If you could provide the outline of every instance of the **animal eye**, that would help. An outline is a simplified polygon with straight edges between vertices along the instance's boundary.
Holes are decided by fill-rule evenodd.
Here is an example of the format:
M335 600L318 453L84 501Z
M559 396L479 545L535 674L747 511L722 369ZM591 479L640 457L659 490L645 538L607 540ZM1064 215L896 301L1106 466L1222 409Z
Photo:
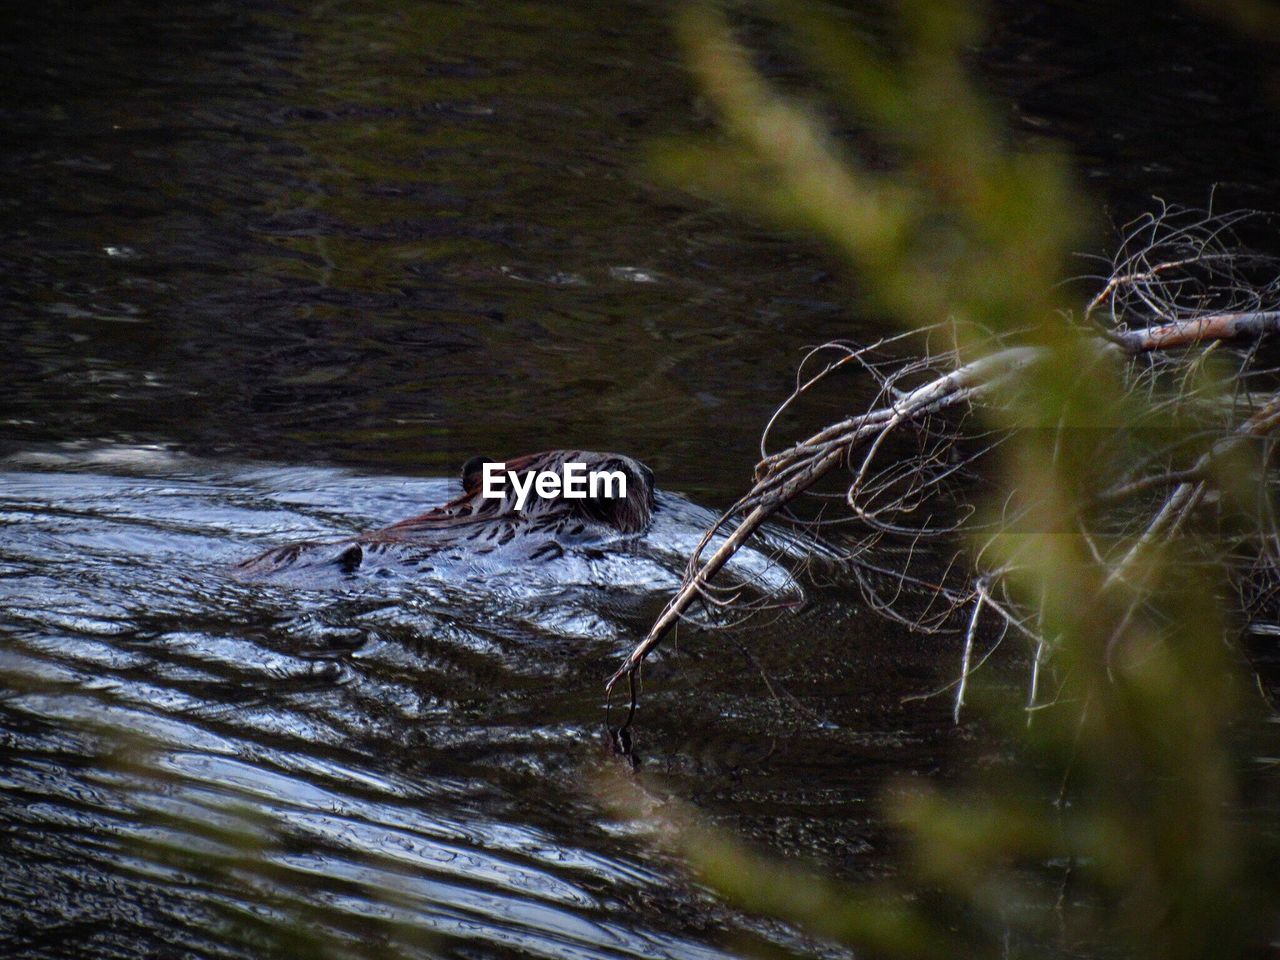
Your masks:
M464 491L469 493L479 488L482 476L484 464L488 462L488 458L481 456L475 456L465 462L461 470L461 480Z

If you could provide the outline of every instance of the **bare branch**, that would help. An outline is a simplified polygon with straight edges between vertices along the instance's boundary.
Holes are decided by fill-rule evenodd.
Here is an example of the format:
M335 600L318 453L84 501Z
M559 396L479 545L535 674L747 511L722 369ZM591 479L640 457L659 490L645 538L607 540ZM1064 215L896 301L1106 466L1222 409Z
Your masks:
M973 669L973 652L985 610L997 614L1000 633L1013 629L1036 645L1027 709L1038 709L1038 690L1053 644L1039 629L1035 613L1012 600L1006 585L1017 558L988 564L982 544L963 561L958 550L940 571L912 572L957 533L978 533L972 491L963 487L1005 435L965 428L973 409L1006 400L1008 386L1046 354L1041 348L992 338L985 354L963 360L947 323L864 345L833 341L811 349L799 366L794 389L767 421L751 488L707 530L690 557L682 585L606 685L630 677L697 600L722 609L738 603L739 587L730 595L711 583L738 550L773 517L813 530L860 532L843 540L844 561L874 611L919 630L964 632L964 654L954 707L957 719ZM1083 515L1062 519L1083 538L1110 585L1125 581L1140 599L1144 586L1133 579L1145 550L1176 535L1193 512L1211 500L1217 469L1244 445L1280 429L1280 392L1275 392L1276 372L1260 363L1259 342L1280 330L1280 262L1246 251L1234 231L1253 211L1216 215L1162 204L1159 210L1127 225L1108 274L1080 315L1097 339L1099 356L1123 361L1131 388L1146 395L1141 422L1119 426L1114 455L1139 458L1120 465L1111 484L1090 496ZM879 388L872 406L772 453L769 442L800 399L827 384L834 373L851 370L869 378ZM1234 548L1242 574L1268 586L1240 593L1249 609L1280 602L1280 523L1267 506L1253 536L1238 538ZM1026 491L1014 491L990 532L1014 529L1029 510ZM1134 444L1135 436L1177 420L1182 426L1175 443ZM813 489L842 468L850 472L841 495ZM793 509L804 494L825 505L815 519ZM914 356L897 354L914 339L924 348ZM903 609L908 597L926 597L910 614ZM842 502L847 513L829 514L834 502ZM1266 378L1267 392L1249 386ZM1224 375L1223 359L1235 367Z

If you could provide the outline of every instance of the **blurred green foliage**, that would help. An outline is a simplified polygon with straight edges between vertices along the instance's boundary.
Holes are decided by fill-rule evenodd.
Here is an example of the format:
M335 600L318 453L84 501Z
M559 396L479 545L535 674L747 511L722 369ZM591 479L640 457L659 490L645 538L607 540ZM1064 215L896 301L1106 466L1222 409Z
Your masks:
M893 888L854 891L769 863L678 814L680 845L707 882L740 905L783 917L876 956L1052 956L1085 953L1170 958L1253 956L1275 935L1275 887L1264 867L1275 852L1269 836L1244 824L1238 803L1243 759L1231 731L1251 718L1225 637L1227 626L1214 565L1188 561L1213 554L1213 543L1186 537L1185 547L1135 541L1119 564L1100 558L1068 522L1105 483L1125 451L1100 457L1097 436L1150 416L1153 399L1127 390L1122 358L1070 320L1072 306L1062 293L1068 255L1092 217L1061 156L1014 147L966 70L968 52L979 36L978 19L966 3L901 0L889 57L831 16L805 4L732 9L695 5L678 25L693 72L720 120L715 142L666 145L657 155L658 170L681 185L769 215L784 226L820 235L844 257L875 304L909 329L951 320L966 360L1015 343L1038 346L1044 359L1018 378L989 412L994 427L1014 428L998 502L1018 504L1019 528L985 545L1005 565L1016 595L1050 641L1057 689L1031 722L1007 693L986 706L1006 719L1018 760L947 794L913 784L887 799L911 851ZM818 106L764 76L740 34L787 36L832 98ZM849 112L863 128L855 139L830 133L837 112Z

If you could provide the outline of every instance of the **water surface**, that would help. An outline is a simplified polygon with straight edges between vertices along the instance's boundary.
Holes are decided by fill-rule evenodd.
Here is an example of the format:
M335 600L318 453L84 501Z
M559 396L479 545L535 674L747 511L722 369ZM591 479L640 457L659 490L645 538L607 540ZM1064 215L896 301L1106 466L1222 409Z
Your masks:
M5 637L0 666L11 689L0 705L4 733L0 809L10 843L0 899L12 945L108 954L111 944L159 943L212 955L229 950L214 904L245 891L182 860L177 853L215 843L201 828L234 818L242 805L269 819L264 854L281 874L257 879L273 895L325 899L334 930L383 913L382 890L414 925L484 949L556 956L711 956L718 940L707 928L766 930L713 906L600 811L583 780L584 770L627 763L609 757L600 683L677 582L683 555L712 514L662 494L647 546L620 557L569 554L530 572L495 571L421 578L334 577L324 582L242 581L230 565L271 541L349 534L440 502L456 492L456 481L373 477L344 470L217 464L154 449L109 448L20 456L0 478L0 599ZM855 636L848 606L811 590L811 605L774 614L773 641L806 637L805 659L761 649L758 660L801 697L795 703L768 698L751 661L721 654L674 658L652 672L636 749L694 796L710 789L712 809L730 802L774 844L841 851L868 829L862 805L879 769L929 769L950 733L933 712L851 694L883 678L884 658ZM751 551L738 569L765 577L784 598L796 585ZM141 770L114 757L101 725L147 750ZM849 762L839 776L811 777L838 752ZM893 663L897 672L930 671L923 655Z
M237 956L247 948L224 933L225 909L317 909L315 924L375 945L397 917L442 937L431 949L460 955L713 956L744 930L784 942L791 935L720 907L603 814L579 781L584 768L607 763L600 685L666 597L675 560L558 570L557 578L306 591L230 580L225 564L277 541L376 527L440 501L462 461L560 447L618 450L649 463L663 488L705 508L731 503L750 474L760 426L788 388L802 347L838 336L870 341L886 331L821 249L653 181L642 160L653 139L710 130L669 34L670 5L638 2L237 2L89 5L53 0L0 13L0 338L0 660L8 687L0 699L0 952L21 957ZM959 642L912 635L870 614L848 587L810 591L810 604L712 638L687 629L648 673L635 750L674 792L775 852L814 858L848 877L883 876L894 845L874 801L897 775L947 776L973 755L971 727L952 727L947 700L903 702L954 677ZM1196 204L1280 209L1279 142L1269 90L1275 57L1174 6L1055 2L997 5L991 39L973 56L1016 140L1062 142L1110 220L1148 209L1150 195ZM223 876L216 825L247 819L275 872ZM95 729L104 721L150 742L158 769L140 768ZM871 387L852 381L828 412L856 410ZM1095 221L1098 252L1110 244L1106 222Z

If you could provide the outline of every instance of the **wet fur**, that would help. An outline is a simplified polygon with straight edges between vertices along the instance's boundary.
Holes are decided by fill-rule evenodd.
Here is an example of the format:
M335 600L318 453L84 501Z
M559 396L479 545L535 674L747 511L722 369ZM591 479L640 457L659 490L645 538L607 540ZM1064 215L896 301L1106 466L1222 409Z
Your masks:
M532 492L523 512L515 509L516 494L509 483L504 499L481 497L479 457L467 462L462 471L463 495L419 515L355 537L334 541L310 541L281 546L235 565L236 573L245 577L266 576L301 565L331 565L346 573L354 573L370 555L398 554L416 563L444 550L460 551L479 556L517 542L529 546L529 560L562 554L566 544L598 542L614 537L640 535L649 528L655 501L652 472L643 463L619 454L582 451L549 451L506 460L506 470L521 474L550 470L559 473L566 462L585 462L588 471L622 471L627 477L627 495L623 498L542 498Z

